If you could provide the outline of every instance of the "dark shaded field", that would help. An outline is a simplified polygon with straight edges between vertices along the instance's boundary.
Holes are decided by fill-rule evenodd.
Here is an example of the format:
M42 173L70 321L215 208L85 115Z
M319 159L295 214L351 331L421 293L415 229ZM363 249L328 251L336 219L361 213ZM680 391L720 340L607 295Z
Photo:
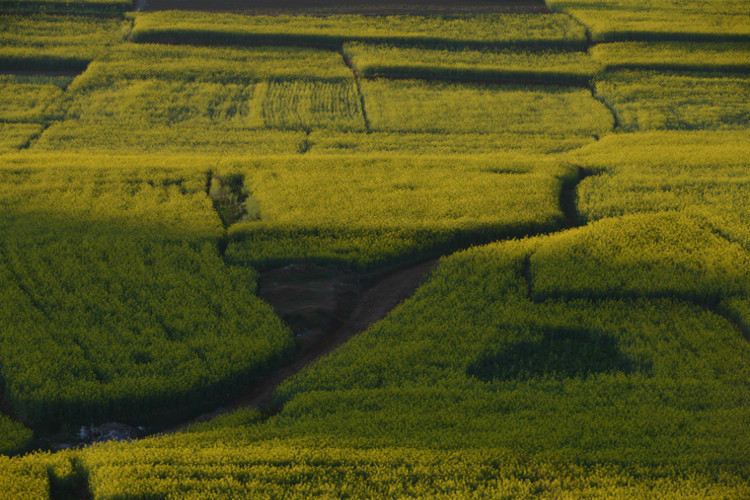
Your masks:
M411 0L407 2L388 1L384 2L374 2L370 0L262 0L258 1L240 0L217 0L209 2L202 0L145 0L145 11L171 10L195 10L219 12L238 12L252 14L292 14L299 13L325 15L330 14L354 14L377 15L408 14L470 14L496 12L516 12L545 13L550 12L543 2L519 1L467 0L463 1L447 0Z

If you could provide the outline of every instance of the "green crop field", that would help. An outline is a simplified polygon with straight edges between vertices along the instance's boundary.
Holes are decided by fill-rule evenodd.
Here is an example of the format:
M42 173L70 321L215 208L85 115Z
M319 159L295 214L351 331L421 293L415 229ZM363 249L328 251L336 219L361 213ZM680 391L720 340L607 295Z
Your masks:
M71 78L8 76L1 76L0 81L0 120L6 123L24 123L33 122L42 123L53 119L62 117L61 103L65 87L69 84Z
M389 82L378 80L361 84L367 116L373 130L382 131L416 132L421 131L449 133L455 132L484 133L495 131L525 133L580 135L604 135L613 129L612 115L601 103L592 98L588 90L558 86L538 89L515 85L511 86L428 83L417 81Z
M675 71L745 73L750 72L750 50L746 43L719 42L715 43L707 42L615 42L593 46L590 51L593 59L608 69L634 69Z
M41 15L20 16L15 15L0 15L0 70L25 71L29 70L82 72L94 58L105 53L107 49L122 41L131 27L131 21L114 18Z
M750 499L750 6L746 0L549 0L545 3L417 0L372 14L369 3L257 3L251 16L237 2L195 3L100 0L0 0L0 499L81 498L98 499L363 498Z
M354 68L361 74L368 77L377 76L404 78L438 79L460 81L475 81L541 83L576 85L585 85L600 68L587 53L579 51L554 52L550 51L490 50L460 50L430 49L385 45L352 43L344 44L343 54L352 60Z
M195 45L305 45L337 50L345 41L361 41L381 43L395 43L438 46L449 45L461 47L524 47L578 49L585 48L585 29L566 15L510 15L494 14L459 17L390 16L386 17L348 16L307 17L301 16L246 16L175 12L166 11L143 14L136 17L132 38L135 42L180 43Z
M484 157L458 156L454 159L363 156L311 156L298 159L270 160L232 160L217 168L220 175L240 175L258 207L259 219L238 223L229 229L230 242L226 255L229 262L260 267L299 260L323 262L339 262L356 267L371 267L401 260L412 261L420 256L444 253L470 243L551 230L564 224L558 197L563 185L575 178L575 170L544 157L526 157L513 154Z
M750 78L743 76L630 70L609 72L596 83L596 92L614 111L620 125L625 131L670 130L716 130L747 129L750 115Z
M39 136L43 129L43 125L31 123L5 123L0 123L0 151L5 152L10 152L15 151L27 145L34 138Z
M750 41L750 19L747 15L747 3L743 1L723 0L689 0L685 1L667 0L548 0L548 5L556 12L567 13L584 25L594 42L633 41L694 41L707 42L730 41L745 42Z

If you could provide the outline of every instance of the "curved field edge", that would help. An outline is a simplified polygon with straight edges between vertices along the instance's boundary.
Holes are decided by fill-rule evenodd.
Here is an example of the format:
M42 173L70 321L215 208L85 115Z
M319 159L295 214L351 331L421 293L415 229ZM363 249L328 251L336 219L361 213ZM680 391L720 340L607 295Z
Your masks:
M505 242L461 252L444 260L418 292L384 320L286 384L279 394L285 401L278 416L266 418L255 410L241 410L176 434L127 443L101 445L74 452L73 466L47 466L50 455L31 455L5 465L7 476L17 481L39 482L40 467L47 471L58 489L85 479L93 498L156 496L171 498L187 495L244 495L285 490L289 496L346 492L354 497L382 494L387 487L403 496L421 496L449 492L468 496L563 494L655 499L667 493L686 498L741 497L747 490L747 458L742 446L742 388L734 381L749 369L741 359L748 346L725 321L688 303L667 299L584 301L534 303L528 300L523 268L530 252L551 236L516 242ZM487 346L537 345L542 332L565 333L582 329L594 337L615 335L617 348L628 364L600 371L590 360L571 373L554 358L544 358L547 372L502 371L502 365L475 365L475 360L503 353ZM639 347L642 327L659 342ZM480 321L473 312L478 308L493 312ZM705 359L688 354L699 342ZM666 324L681 332L673 339ZM575 441L591 444L587 448L569 445ZM706 428L723 431L706 436ZM512 365L524 360L505 358ZM699 335L689 333L700 324Z
M3 301L13 306L5 309L1 321L9 326L3 338L2 370L5 398L21 419L38 429L53 430L61 426L122 419L135 424L178 418L185 412L203 411L251 379L257 378L288 360L294 348L290 332L269 306L256 296L256 274L253 270L226 266L217 251L224 230L206 192L207 173L196 158L151 158L147 161L133 157L52 156L3 156L1 204L4 212L0 279L3 283Z
M16 333L4 367L7 396L18 414L38 428L53 428L67 422L87 423L116 418L140 425L172 420L176 414L202 412L253 378L260 377L289 359L292 351L290 335L255 294L255 274L249 267L225 265L220 255L223 230L209 198L209 165L219 176L246 175L246 186L253 191L252 200L267 212L271 203L284 204L268 182L251 182L267 165L279 175L289 166L291 175L302 167L324 177L338 171L340 183L331 194L320 193L308 200L316 203L346 192L345 186L368 179L390 196L419 189L424 167L451 177L460 189L446 192L451 204L429 208L437 219L447 216L445 228L434 235L437 255L479 241L515 234L517 223L485 218L492 210L506 218L516 212L529 223L520 233L555 230L564 224L559 199L563 186L573 181L574 170L547 158L507 155L446 159L375 156L360 175L352 177L355 157L242 159L227 158L217 167L215 157L22 154L4 156L6 228L4 263L5 296L16 304ZM432 180L427 190L412 201L407 196L403 218L382 217L380 235L365 227L368 252L377 251L379 266L424 257L424 251L375 244L394 241L390 235L406 235L411 239L433 233L425 225L422 200L447 189L448 183ZM80 332L92 330L96 335L76 335L65 344L54 344L55 360L34 371L26 368L40 344L53 348L39 333L40 324L53 331L60 321ZM474 210L477 224L451 220L459 202L467 205L479 191L474 184L483 186L482 198L490 211ZM518 190L530 183L528 196L498 210L492 207L508 182ZM48 371L64 370L73 365L78 375L64 378L67 390L39 381ZM250 343L264 327L279 346L262 359L265 347ZM405 175L387 185L372 177L377 169L384 173L396 163ZM88 289L87 304L59 283L75 283L75 289ZM197 379L173 378L175 373L196 371L200 373L220 373ZM213 331L218 350L194 335ZM136 321L157 322L143 345L143 328ZM318 215L294 196L289 201L316 219ZM231 237L226 257L231 263L238 243ZM326 226L312 226L319 245ZM362 258L343 262L364 267L372 264ZM123 316L119 319L104 313L115 305ZM145 368L153 367L161 376L144 377ZM298 254L280 254L286 262L295 262ZM324 262L342 262L340 254L331 259L320 253ZM66 315L56 305L64 302L73 314ZM279 239L279 226L271 225L273 238ZM530 215L524 215L526 203L536 207ZM157 297L142 286L143 282L162 295ZM498 192L487 190L488 183L498 183ZM464 178L458 178L451 170L459 166ZM133 312L139 300L150 305ZM374 204L361 215L373 217ZM110 325L116 334L108 333L102 324ZM218 351L223 362L211 362ZM240 361L244 352L253 362ZM277 209L278 214L288 216L286 209ZM349 192L348 199L362 198ZM88 243L78 249L81 238ZM363 219L355 213L352 222ZM35 244L43 238L44 248ZM271 189L266 197L261 189Z

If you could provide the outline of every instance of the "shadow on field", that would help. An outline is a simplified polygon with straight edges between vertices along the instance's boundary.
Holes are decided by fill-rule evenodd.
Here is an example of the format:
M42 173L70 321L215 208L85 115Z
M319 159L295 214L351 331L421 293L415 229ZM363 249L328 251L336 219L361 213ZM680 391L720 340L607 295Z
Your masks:
M548 7L541 1L520 1L466 0L457 2L453 0L411 0L407 2L388 1L376 2L369 0L262 0L258 1L242 0L149 0L139 2L140 10L152 11L169 10L193 10L217 12L231 12L260 15L265 14L273 15L290 14L326 15L345 14L380 15L414 14L418 15L439 14L469 14L498 12L549 13Z
M636 365L620 351L616 339L602 333L574 329L558 328L544 331L534 339L511 344L497 351L484 353L467 368L467 374L483 381L527 379L542 377L557 379L576 377L585 377L598 373L622 372L629 373L636 369Z

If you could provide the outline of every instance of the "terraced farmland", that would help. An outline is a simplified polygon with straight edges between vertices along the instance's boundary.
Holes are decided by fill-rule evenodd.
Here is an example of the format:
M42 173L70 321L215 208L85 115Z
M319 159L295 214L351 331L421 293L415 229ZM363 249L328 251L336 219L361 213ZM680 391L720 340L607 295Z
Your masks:
M0 0L0 498L654 498L737 499L750 497L750 159L750 12L746 1L609 0L446 4L372 5L364 3L243 7L227 0L212 7L236 12L157 10L170 2Z

